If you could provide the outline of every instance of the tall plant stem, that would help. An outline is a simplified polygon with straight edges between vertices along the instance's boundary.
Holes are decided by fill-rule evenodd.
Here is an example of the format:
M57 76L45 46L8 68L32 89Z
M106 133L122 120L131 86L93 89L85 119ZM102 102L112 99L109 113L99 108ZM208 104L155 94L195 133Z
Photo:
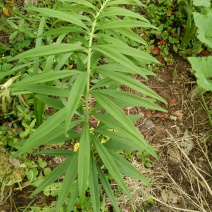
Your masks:
M94 35L95 34L95 30L97 23L98 18L101 12L105 7L109 0L106 0L99 10L96 14L94 18L93 24L92 25L92 29L91 29L89 42L88 53L87 70L87 74L88 74L87 78L87 82L85 98L85 113L86 121L88 124L89 120L89 101L90 85L90 81L91 65L92 48L92 47Z

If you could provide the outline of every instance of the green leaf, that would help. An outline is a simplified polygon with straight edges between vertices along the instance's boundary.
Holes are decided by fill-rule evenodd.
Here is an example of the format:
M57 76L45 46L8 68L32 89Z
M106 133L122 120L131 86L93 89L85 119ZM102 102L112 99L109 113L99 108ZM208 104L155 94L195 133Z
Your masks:
M95 161L95 159L91 154L90 167L89 184L90 190L91 200L93 208L93 211L95 212L99 212L100 210L100 200L99 185L98 178L97 169Z
M131 195L126 185L126 184L123 179L118 167L117 166L113 159L111 155L103 145L93 136L92 135L92 139L94 143L94 144L99 155L109 172L116 182L121 189L131 198Z
M45 110L46 106L44 103L39 100L34 96L33 99L34 107L34 111L36 120L37 126L40 126L43 122L43 114Z
M210 7L211 3L210 0L194 0L193 3L195 6L209 7Z
M75 2L75 3L83 5L90 8L95 9L95 8L90 2L83 0L61 0L67 2L68 2L72 3L70 2Z
M108 8L101 13L99 17L103 17L120 16L127 16L135 18L150 24L150 22L148 20L138 13L133 12L130 10L120 7L110 7Z
M143 22L143 21L127 20L121 20L121 19L117 21L112 21L108 23L97 25L96 30L100 30L116 28L124 28L122 27L129 28L133 28L137 27L144 28L152 28L156 29L158 28L154 26L149 23Z
M58 18L56 19L62 20L67 22L72 23L85 29L87 29L87 27L81 20L83 17L81 15L77 14L72 14L57 10L46 8L40 8L30 7L32 8L27 8L27 10L35 11L41 13L41 14L46 16L49 17Z
M43 73L24 78L24 79L16 83L14 83L14 86L22 85L33 84L42 83L51 81L64 78L69 77L73 75L77 75L82 73L76 70L64 70L62 71L57 71L45 73Z
M78 197L78 183L76 182L74 187L71 193L71 198L69 200L69 204L67 206L67 211L72 211L75 203Z
M71 160L67 167L66 168L67 170L63 181L59 192L57 201L56 206L56 212L60 212L60 210L68 194L71 189L71 187L77 175L77 167L78 163L77 158L78 155L75 153L71 158Z
M52 29L46 32L45 32L39 36L45 37L46 36L51 36L51 35L55 36L63 34L67 34L72 32L77 33L82 33L85 31L81 28L75 27L59 27L61 28Z
M104 89L100 90L95 90L91 92L99 93L115 98L113 101L114 103L118 103L117 102L116 100L120 100L118 102L119 107L132 107L139 106L150 109L155 110L166 112L167 112L166 110L161 107L160 107L155 104L154 104L152 100L146 98L140 97L137 95L136 95L126 92L115 90Z
M197 77L197 82L199 86L203 88L204 90L208 91L212 91L212 82L211 77L212 79L212 73L211 69L212 65L212 56L208 56L210 57L204 57L206 58L201 57L197 58L198 57L189 57L188 59L191 64L192 68L195 72L194 72L196 79Z
M141 181L142 182L146 185L150 185L150 184L146 178L137 170L134 166L121 155L111 150L108 150L112 156L113 156L114 160L119 168L122 174L123 173L125 175L129 176Z
M45 95L35 95L37 99L38 99L43 102L49 106L51 106L56 109L62 109L64 106L60 99L55 99L51 97L49 97Z
M132 40L133 40L141 44L146 45L147 45L146 41L143 40L138 34L134 33L131 29L125 28L117 28L116 31L118 31L118 32Z
M9 60L10 61L26 58L31 58L41 56L46 56L50 55L61 54L70 52L75 51L81 51L85 50L82 46L74 44L66 44L62 43L60 44L54 44L37 47L33 49L26 51L14 57Z
M199 36L197 36L200 41L205 44L211 48L212 48L212 30L211 26L212 20L212 11L209 11L207 15L203 15L199 13L195 12L193 12L194 21L196 26L198 29L197 31L198 35Z
M48 95L63 97L67 97L69 96L69 92L66 90L62 88L53 86L41 85L37 84L39 85L22 84L18 83L20 84L16 84L12 87L22 89L28 91L39 94Z
M109 47L107 46L109 45L95 45L97 46L93 46L92 48L97 51L102 52L100 53L104 54L112 59L117 62L125 66L131 70L132 70L136 73L144 76L144 77L146 76L142 74L140 68L133 63L132 61L122 54L114 49L113 49Z
M145 150L150 154L156 158L157 158L157 155L155 154L155 150L151 145L147 143L143 137L139 134L140 135L130 133L126 128L124 128L122 124L112 117L107 115L108 116L97 113L94 113L94 116L109 127L111 129L115 129L119 134L127 139L128 139L127 145L128 144L134 148L135 147L137 147L138 150ZM105 135L107 136L106 132ZM115 136L114 139L116 139ZM133 144L131 143L132 141L133 143ZM112 135L111 137L113 138Z
M123 74L117 72L111 71L103 72L102 70L96 69L99 73L120 83L121 84L125 85L141 93L158 100L164 103L167 103L163 98L158 95L152 90L148 87L144 85L140 82L134 79L130 76L127 76Z
M80 141L79 151L78 158L78 180L79 194L81 202L82 203L83 203L85 195L85 191L86 191L89 174L90 162L90 146L89 131L89 127L88 123L85 122L81 136Z
M142 7L146 6L144 5L138 0L115 0L113 1L109 1L108 5L112 5L127 4L131 5L144 6Z
M58 149L51 149L47 150L42 150L36 153L37 154L35 155L40 154L51 156L58 156L69 157L74 155L75 154L74 152L70 150Z
M117 204L116 199L113 193L113 190L112 190L108 181L102 170L98 167L96 168L98 168L98 172L100 180L107 195L116 212L120 212L120 211Z
M71 157L67 159L59 165L48 175L47 175L40 185L35 189L31 195L31 197L37 194L45 189L45 187L46 187L52 183L56 180L62 175L66 172L68 164L71 162L72 158L73 157Z
M15 74L13 73L17 71L21 69L25 70L22 68L29 66L30 66L35 62L28 62L30 63L25 63L25 64L13 67L10 71L0 73L0 80L9 75L13 74Z
M86 72L82 72L82 73L78 75L70 91L68 101L66 107L66 111L65 128L65 133L66 135L70 122L70 121L74 113L81 98L81 96L84 90L87 80L87 74Z

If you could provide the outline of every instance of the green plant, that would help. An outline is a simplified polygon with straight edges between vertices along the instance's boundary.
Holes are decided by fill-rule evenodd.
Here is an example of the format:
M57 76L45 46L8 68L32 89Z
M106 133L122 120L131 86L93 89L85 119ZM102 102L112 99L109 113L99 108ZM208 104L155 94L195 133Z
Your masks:
M212 63L212 57L210 56L208 57L200 57L202 58L194 57L189 57L188 59L194 71L194 74L197 79L197 83L198 85L197 89L199 94L200 94L203 104L208 115L209 121L212 127L212 112L209 108L204 98L204 93L207 91L212 91L212 79L211 81L212 75L211 69ZM211 48L212 48L212 41L211 39L212 35L212 31L210 26L212 19L212 10L208 8L210 5L210 1L204 1L200 3L201 2L193 1L199 4L195 6L205 6L204 10L204 14L199 13L197 12L193 12L194 22L195 26L197 27L197 31L198 35L197 36L200 41Z
M22 144L18 149L17 156L43 145L49 145L68 141L73 148L74 142L79 143L79 149L74 151L61 149L43 150L38 153L53 156L63 156L67 159L53 170L38 186L32 194L32 196L43 190L61 176L65 174L59 193L55 211L59 211L63 207L70 212L79 196L79 201L82 208L87 199L86 190L90 193L93 212L100 212L100 190L104 189L113 206L115 211L119 211L116 201L105 172L109 172L121 190L131 197L130 193L123 179L122 174L128 175L142 181L145 185L149 185L147 179L128 162L121 154L121 150L135 150L144 151L156 158L155 150L140 134L133 123L139 116L127 116L121 108L139 106L161 111L166 111L155 104L155 99L165 103L167 102L149 88L132 77L135 73L147 79L147 75L155 75L146 68L149 63L158 61L146 53L129 45L133 40L139 45L145 42L131 29L139 27L143 29L153 27L144 17L125 8L124 4L143 6L138 0L115 0L93 1L66 1L65 11L43 8L27 8L27 10L37 12L41 16L47 16L41 18L36 41L36 47L12 58L11 60L19 60L23 59L34 62L32 75L26 76L21 80L11 85L13 95L29 93L34 93L34 108L38 129L27 139ZM46 19L50 17L67 23L63 26L44 32ZM56 111L43 123L43 119L45 105L51 106ZM140 97L121 90L119 85L124 85L148 97ZM75 68L67 70L65 65L70 58ZM52 44L44 45L46 39L52 39ZM69 200L64 205L64 201L67 196ZM79 130L75 131L77 126Z
M183 11L186 11L187 15L187 20L185 28L185 32L181 42L180 48L183 50L185 50L189 44L189 43L194 35L195 35L196 29L196 23L194 23L193 15L194 16L196 16L197 13L193 12L197 10L198 11L204 15L207 14L207 10L205 10L205 8L209 8L211 3L210 0L201 1L197 0L178 0L178 7L180 15L182 15ZM200 50L201 45L200 43L199 48ZM204 27L204 25L201 26Z

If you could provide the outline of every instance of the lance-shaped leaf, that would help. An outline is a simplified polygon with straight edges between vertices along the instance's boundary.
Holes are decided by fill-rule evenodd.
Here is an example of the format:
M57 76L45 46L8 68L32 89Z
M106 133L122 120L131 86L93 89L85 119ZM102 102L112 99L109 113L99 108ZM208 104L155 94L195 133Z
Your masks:
M95 212L99 212L100 210L100 195L99 191L98 174L97 169L95 161L95 159L92 155L91 157L90 164L90 168L89 183L91 199L92 204L93 208L93 211Z
M72 23L85 29L87 29L87 26L82 22L83 16L79 15L80 14L75 14L67 13L62 11L46 8L40 8L30 7L32 8L27 8L27 10L35 11L41 13L41 14L46 16L49 17L58 18L56 19L62 20L67 22Z
M115 90L105 89L101 89L103 90L99 90L91 91L95 93L97 92L115 98L114 102L117 103L116 99L117 101L118 99L119 105L118 103L119 107L132 107L139 106L150 109L155 110L166 112L167 112L166 110L159 106L155 104L154 103L151 99L143 98L133 94L126 92Z
M69 202L66 209L68 211L72 211L75 203L78 197L78 183L76 182L73 189L71 193L71 199L70 197Z
M36 153L37 154L41 154L51 156L58 156L62 157L61 156L65 157L69 157L74 155L76 153L70 150L58 149L49 149L47 150L42 150Z
M85 122L81 136L80 141L79 151L78 156L78 180L79 194L81 202L82 203L83 203L87 186L89 174L90 160L90 144L89 131L89 127L88 123Z
M131 70L132 70L136 73L142 75L143 77L147 77L146 76L142 74L140 68L133 63L132 61L122 54L114 49L112 49L106 45L95 45L97 46L92 46L93 49L100 52L105 55L109 57L115 61L130 69Z
M118 167L117 166L111 155L103 145L100 141L99 141L93 136L92 135L92 140L100 157L111 175L114 179L120 188L131 198L131 195L126 185L126 184L123 179Z
M145 7L144 3L143 5L139 0L115 0L113 1L109 1L108 5L112 5L125 4L134 5L141 6Z
M158 100L164 103L166 103L166 101L152 90L151 89L140 82L134 79L130 76L125 75L117 72L107 70L109 71L106 72L99 69L96 69L96 71L97 71L103 75L116 81L120 83L121 84L125 85L141 93Z
M121 155L111 150L108 150L112 156L113 156L114 160L119 168L121 172L122 173L126 175L134 178L141 181L142 182L146 185L150 185L150 184L146 178L137 170L134 166Z
M56 212L60 212L60 210L67 196L71 189L71 187L77 175L77 167L78 163L77 156L78 156L76 152L71 158L71 160L66 169L67 170L63 181L59 192L57 201L56 206Z
M113 190L112 190L107 178L105 176L102 170L98 167L97 168L100 180L107 195L116 212L120 212L119 208L117 204L116 199L113 193Z
M155 150L151 145L146 142L144 138L140 135L130 133L123 125L112 117L108 115L108 116L97 113L94 113L94 116L109 127L110 129L114 129L124 137L129 140L127 144L132 145L133 148L136 147L141 150L145 150L150 154L156 158L157 158L157 155L155 154ZM134 144L130 143L133 142ZM106 136L108 135L106 134L105 134ZM114 139L116 139L115 137Z
M65 70L63 71L59 71L44 73L33 76L27 77L20 81L16 83L14 83L14 86L32 84L42 83L51 81L64 78L69 77L73 75L77 75L81 73L81 72L74 70Z
M87 80L87 74L86 72L82 72L82 73L78 75L70 91L67 105L66 106L66 112L65 129L65 133L66 135L70 122L70 121L74 113L81 98L81 96L84 90Z
M149 23L141 21L129 20L116 20L118 21L113 21L103 24L99 24L101 25L97 26L96 30L110 29L115 28L124 28L122 27L131 28L137 27L146 28L152 28L156 29L158 28L154 26Z
M30 91L30 92L39 94L48 95L63 97L68 97L69 95L69 94L68 90L66 90L62 88L53 86L42 85L36 84L38 85L32 84L23 84L17 83L19 84L16 84L12 87L22 89L26 91Z
M37 47L33 49L26 51L10 59L9 61L26 58L31 58L35 57L44 56L60 54L76 51L81 51L85 50L82 46L74 44L66 44L63 43L59 44L54 44Z
M150 22L148 20L138 13L136 13L130 10L120 7L117 7L113 6L115 7L110 7L106 9L101 13L99 17L104 17L108 16L106 17L117 16L125 16L135 18L150 24Z

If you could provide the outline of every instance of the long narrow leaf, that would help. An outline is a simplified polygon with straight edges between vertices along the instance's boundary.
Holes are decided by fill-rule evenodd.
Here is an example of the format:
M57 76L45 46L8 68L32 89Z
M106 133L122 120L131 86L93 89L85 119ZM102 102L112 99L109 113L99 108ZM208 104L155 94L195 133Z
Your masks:
M117 166L112 157L105 147L93 136L92 135L92 139L98 153L102 160L109 172L116 182L121 189L131 198L131 195L126 185L126 184L123 179L118 167Z
M129 28L139 27L144 28L152 28L157 29L157 28L149 23L144 22L142 21L126 20L121 20L117 21L113 21L108 23L102 24L96 27L98 28L95 29L99 30L106 29L116 28L120 28L124 27Z
M113 156L114 160L122 173L129 176L141 181L142 182L146 185L150 185L150 184L146 178L137 170L134 166L121 155L111 150L108 150L112 156Z
M70 121L74 113L81 98L81 96L84 90L87 80L87 73L85 72L83 72L79 75L78 75L70 91L68 101L66 108L66 112L65 129L65 133L66 135L70 122Z
M167 103L163 98L158 95L152 90L151 89L140 82L136 80L131 77L117 72L111 71L103 72L102 70L96 69L96 71L97 71L103 75L104 75L109 78L129 87L141 93L158 100L164 103Z
M66 169L67 169L65 176L63 181L59 192L57 201L56 206L56 212L60 212L60 210L64 202L66 197L70 191L71 189L71 187L76 177L77 173L77 156L78 156L76 152L71 158L71 160Z
M98 176L97 169L94 157L92 155L90 162L90 169L89 182L90 190L91 200L93 208L93 211L95 212L99 212L100 210L100 196L99 189Z
M51 156L58 156L69 157L74 155L75 154L74 152L70 150L58 149L50 149L48 150L42 150L36 153L37 154L41 154Z
M89 127L88 123L85 122L81 136L80 141L79 151L78 158L78 177L79 195L80 198L82 204L83 203L85 195L85 191L86 191L89 174L90 160L90 146L89 131Z
M78 197L78 183L76 182L73 189L71 193L71 197L67 206L67 211L72 211L75 203Z
M152 100L146 98L140 97L136 95L126 92L115 90L104 89L100 90L95 90L91 92L94 93L99 93L110 96L114 98L116 99L114 100L119 100L120 104L120 105L124 105L126 107L142 106L142 107L150 109L155 110L166 112L167 112L166 110L159 106L155 104L154 103ZM117 102L115 101L113 100L113 102Z
M68 13L61 11L56 10L47 8L38 8L32 7L34 8L30 7L32 8L27 8L27 10L35 11L45 15L45 16L50 17L57 18L64 21L71 23L72 23L85 29L87 29L86 25L84 24L83 23L80 18L82 17L79 15Z
M116 212L120 212L119 208L117 204L116 199L114 196L113 192L109 183L107 179L102 171L99 167L97 167L98 169L99 177L103 186L104 189L110 201L114 208L114 209Z
M19 85L34 84L47 82L55 80L64 78L69 77L73 75L77 75L82 73L76 70L65 70L63 71L59 71L44 73L38 75L27 77L20 81L16 83L14 83L14 86Z
M46 56L50 55L61 54L70 52L75 51L81 51L85 50L83 47L75 44L67 44L61 43L63 44L55 44L47 45L35 48L24 52L14 57L9 60L10 61L26 58L31 58L41 56Z

